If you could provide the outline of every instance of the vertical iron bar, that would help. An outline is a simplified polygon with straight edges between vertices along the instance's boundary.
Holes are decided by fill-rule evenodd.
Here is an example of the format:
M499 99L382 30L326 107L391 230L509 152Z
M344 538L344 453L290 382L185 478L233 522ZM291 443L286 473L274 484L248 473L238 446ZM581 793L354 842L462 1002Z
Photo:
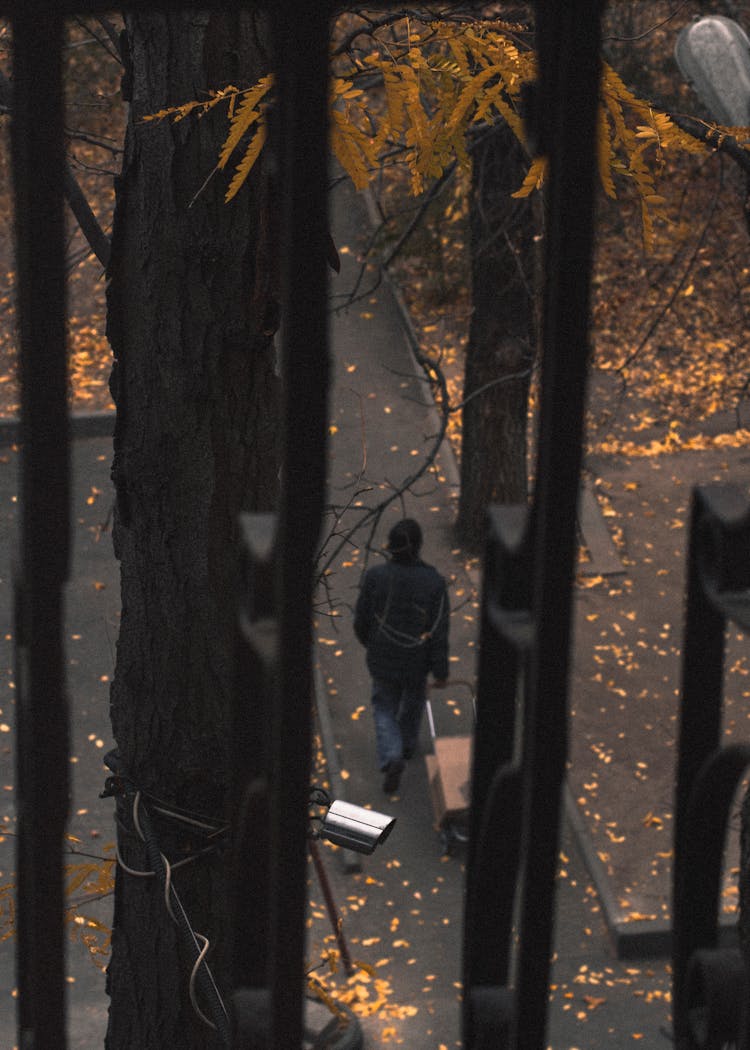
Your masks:
M275 545L276 531L275 514L242 514L240 521L243 549L241 589L243 595L239 614L232 742L232 775L230 816L233 833L231 880L232 934L232 988L266 992L268 978L267 951L269 936L268 912L271 889L268 868L269 848L268 777L269 755L269 732L276 700L278 667L277 634L273 595L276 569ZM250 1018L238 1016L238 1023L249 1027ZM242 1004L235 1003L236 1012L242 1011Z
M328 158L327 129L329 22L328 3L320 3L304 15L292 0L274 4L275 51L279 80L279 120L282 193L282 373L284 386L282 483L276 604L279 626L279 701L275 710L271 802L271 1030L270 1047L285 1050L301 1045L305 931L308 812L312 735L312 615L314 560L325 500L328 381L329 369L326 255Z
M696 949L715 948L718 940L718 906L725 824L734 788L747 760L741 749L721 749L726 625L739 610L732 611L732 590L746 596L750 575L748 551L748 504L739 492L723 485L694 489L687 560L687 587L675 801L672 924L674 1038L677 1048L692 1046L687 1005L687 976L691 956Z
M675 794L672 925L673 929L673 990L675 1042L680 1047L686 1036L686 1017L682 1009L687 963L694 944L691 928L697 917L684 911L689 902L684 893L684 883L688 875L685 869L689 833L687 817L691 793L700 769L720 744L722 706L725 620L723 616L710 600L703 585L700 563L700 522L704 508L699 490L693 496L687 563L686 619L683 643L682 689Z
M576 509L580 474L586 375L588 364L589 281L592 256L596 126L600 75L600 0L542 0L536 4L537 36L540 64L540 110L550 122L543 129L542 145L549 158L548 230L545 247L545 286L543 321L541 414L533 519L535 553L532 603L536 633L530 666L528 698L529 723L524 780L524 837L522 846L525 868L520 897L516 1027L517 1045L541 1050L544 1046L554 911L554 887L558 859L561 798L567 754L567 700L572 588L576 547Z
M65 249L63 199L64 155L61 68L62 18L39 12L33 0L16 6L13 17L14 102L12 136L22 404L21 513L21 564L16 589L16 620L18 749L17 770L18 842L18 1010L19 1044L25 1050L62 1050L66 1047L62 851L68 804L68 718L64 685L63 592L69 561L69 465L66 360Z
M464 976L464 1039L467 1050L492 1046L536 1050L544 1048L562 795L567 753L567 699L572 589L576 548L576 513L588 361L589 281L592 254L596 124L600 70L600 0L537 0L536 11L540 80L534 94L534 137L549 160L548 231L545 241L541 418L535 494L529 521L521 508L495 508L488 550L483 605L477 728L484 718L490 731L476 745L472 783L473 805L467 888ZM516 737L514 741L496 739L500 728ZM514 728L514 708L523 722Z
M515 890L521 863L521 777L519 721L523 714L524 673L533 636L529 604L530 568L527 507L491 507L484 571L477 693L477 714L473 753L470 824L466 884L467 888L464 933L464 985L468 990L509 985ZM467 1046L474 1046L478 1033L475 996L467 992L464 998L464 1037Z

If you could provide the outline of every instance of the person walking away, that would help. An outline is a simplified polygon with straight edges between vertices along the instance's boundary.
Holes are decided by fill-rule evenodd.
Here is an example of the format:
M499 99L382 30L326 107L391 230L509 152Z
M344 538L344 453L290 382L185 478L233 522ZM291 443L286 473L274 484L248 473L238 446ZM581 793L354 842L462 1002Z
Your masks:
M390 531L387 545L388 561L369 568L364 575L355 609L354 628L357 638L366 647L366 663L372 679L372 705L376 735L377 759L384 775L383 790L390 795L398 789L405 761L414 755L425 704L427 677L432 674L436 688L444 688L448 675L449 609L446 581L435 568L421 560L422 532L416 520L405 518L396 523Z

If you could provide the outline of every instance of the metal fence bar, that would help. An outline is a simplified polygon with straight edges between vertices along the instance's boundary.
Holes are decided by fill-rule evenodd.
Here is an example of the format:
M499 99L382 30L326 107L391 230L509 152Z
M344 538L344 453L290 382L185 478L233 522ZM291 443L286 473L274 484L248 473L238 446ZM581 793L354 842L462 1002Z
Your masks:
M328 75L329 21L327 4L301 19L296 5L287 0L271 10L279 100L273 116L271 146L280 182L281 217L282 315L281 348L283 395L281 494L278 515L247 515L243 522L248 578L245 582L249 601L241 612L240 668L247 681L238 681L234 789L236 826L234 832L236 934L233 955L235 1048L241 1050L261 1045L271 1050L289 1050L302 1045L310 775L312 751L312 612L315 559L326 491L328 407L328 291L326 265L328 169ZM249 720L244 713L243 696L250 694L257 711ZM242 741L254 748L251 771L243 761Z
M540 65L539 112L544 117L539 130L542 148L549 156L550 166L542 331L542 382L537 480L533 508L534 578L532 599L536 634L529 675L530 729L525 794L525 819L522 846L526 876L520 888L517 1011L518 1047L544 1048L562 798L567 752L568 682L573 586L576 552L576 515L580 476L586 379L590 353L588 336L596 157L596 121L599 93L602 0L569 0L564 4L544 0L536 5L537 43Z
M472 794L483 810L473 815L469 862L465 962L464 1042L468 1050L493 1046L544 1048L562 793L567 753L567 698L572 589L576 548L576 507L579 483L588 348L589 278L592 251L596 110L599 97L600 0L573 0L565 4L542 0L535 5L540 83L529 95L531 137L550 162L543 312L541 417L535 494L530 519L520 524L517 509L497 510L491 541L483 612L477 725L495 720L494 740L482 742L475 753ZM498 740L498 703L518 705L520 726L506 713L516 743L510 760L508 740ZM518 578L531 572L526 599ZM492 667L509 680L499 686L490 672ZM499 667L499 655L506 656L506 667Z
M308 819L312 737L312 612L315 557L321 528L326 489L329 363L326 246L327 237L328 149L329 4L317 3L313 12L303 17L294 0L284 0L273 7L276 64L279 76L279 152L282 198L282 344L283 416L282 491L279 518L276 606L279 629L279 691L273 719L271 794L271 982L271 1035L269 1047L282 1050L301 1045L305 930Z
M267 947L269 938L269 906L271 891L269 867L269 732L278 690L278 626L274 608L276 515L270 514L247 514L241 518L243 558L236 669L233 706L231 807L232 847L229 887L232 916L231 971L236 1050L253 1045L267 1036L267 1029L257 1021L268 1016L269 995Z
M725 832L735 792L750 761L750 746L721 747L726 625L732 622L750 630L750 505L739 491L729 486L711 486L694 490L688 554L687 594L675 805L673 888L673 988L675 1045L681 1050L726 1043L750 1046L750 1013L739 1008L747 998L746 977L739 950L719 947L719 912Z
M526 507L492 507L484 569L477 692L477 707L471 797L482 802L471 806L464 937L464 985L472 991L465 996L464 1039L468 1048L478 1044L484 1022L478 1014L488 1007L488 992L478 993L484 1004L477 1000L476 989L506 988L510 981L513 922L517 880L522 866L521 847L522 812L521 747L523 738L524 690L530 648L534 637L530 603L531 564L528 531L528 515ZM495 1002L495 1008L512 1007L507 995L501 1003Z
M56 13L40 17L36 4L31 0L13 9L13 74L14 100L12 136L21 392L21 552L16 587L16 660L18 736L17 765L18 849L18 1010L19 1046L36 1050L63 1050L66 1045L62 852L68 805L68 720L64 681L63 618L63 588L69 569L69 468L66 361L65 255L63 200L63 102L61 72L62 21Z

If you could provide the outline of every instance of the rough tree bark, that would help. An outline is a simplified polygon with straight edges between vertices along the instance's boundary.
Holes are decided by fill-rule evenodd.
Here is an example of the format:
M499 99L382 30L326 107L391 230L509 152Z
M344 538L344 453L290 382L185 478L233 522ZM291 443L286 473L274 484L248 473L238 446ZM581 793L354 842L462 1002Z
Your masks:
M224 205L225 177L217 174L193 202L197 190L215 164L227 123L219 113L183 122L142 123L140 118L163 107L201 97L209 88L249 84L269 69L261 17L251 12L215 15L191 12L126 15L124 92L132 93L123 169L119 178L108 287L108 334L116 362L111 385L117 406L113 479L118 493L113 540L121 568L122 618L111 698L112 731L125 769L138 787L169 802L220 821L224 816L227 773L227 735L238 573L237 514L242 509L273 509L277 484L273 269L266 254L273 245L266 220L272 212L260 169L230 205ZM112 954L108 975L110 1010L107 1050L204 1050L219 1044L192 1010L187 993L190 968L154 880L134 877L118 870ZM224 891L221 856L213 855L175 872L175 883L195 929L210 937L212 969L221 978ZM193 849L197 843L166 823L159 828L161 850L169 856ZM149 868L142 846L129 830L119 829L120 848L130 867ZM129 826L128 806L121 806L120 815Z
M461 492L457 528L461 540L468 549L480 550L484 535L486 509L491 502L524 502L527 494L526 437L529 384L534 352L533 329L533 215L529 199L515 199L510 195L520 186L527 163L521 147L508 125L498 124L477 143L473 153L470 211L473 309L466 355L461 466Z

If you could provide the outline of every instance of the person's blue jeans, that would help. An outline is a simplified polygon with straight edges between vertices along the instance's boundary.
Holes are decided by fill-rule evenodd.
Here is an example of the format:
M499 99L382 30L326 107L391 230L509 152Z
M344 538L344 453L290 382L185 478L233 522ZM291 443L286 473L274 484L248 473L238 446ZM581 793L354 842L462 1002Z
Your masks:
M413 753L416 747L426 696L426 682L424 678L412 680L372 678L372 703L376 735L377 755L380 769L385 770L389 763L403 759L404 752Z

